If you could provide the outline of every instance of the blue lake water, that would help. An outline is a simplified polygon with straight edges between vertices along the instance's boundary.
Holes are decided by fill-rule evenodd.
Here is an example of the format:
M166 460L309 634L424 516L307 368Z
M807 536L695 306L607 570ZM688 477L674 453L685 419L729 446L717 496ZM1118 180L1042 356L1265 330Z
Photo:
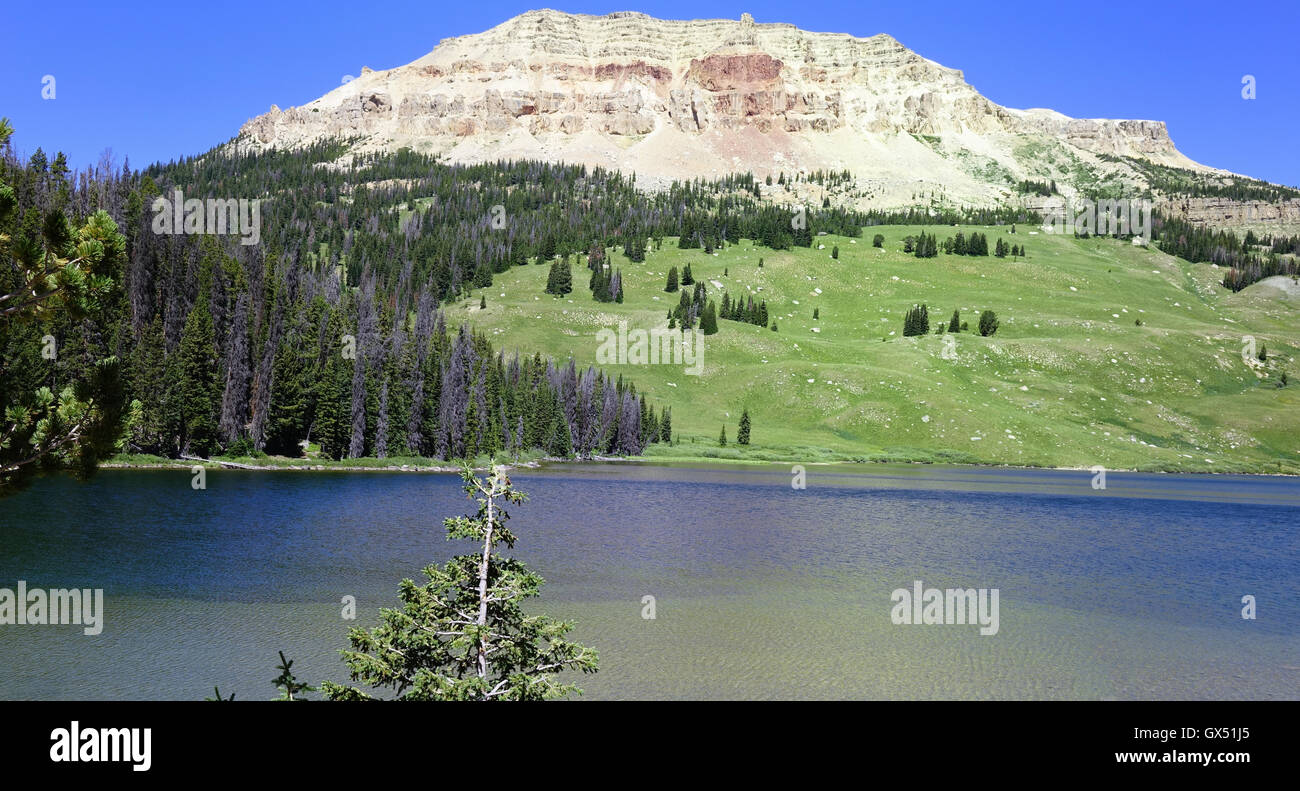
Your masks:
M511 476L530 501L514 510L515 552L548 580L534 609L578 621L572 637L601 651L601 672L576 679L588 699L727 698L1300 698L1300 481L1286 478L1108 473L1106 490L1094 490L1089 472L901 466L808 467L806 490L793 489L787 467L696 468L607 463L518 470ZM445 540L441 520L469 508L457 477L438 474L208 471L206 490L194 491L188 471L104 471L87 484L54 477L0 503L0 586L104 588L104 632L90 637L74 626L0 625L0 699L203 698L216 685L242 699L273 698L276 652L283 649L304 681L348 680L339 656L349 626L374 624L378 607L395 605L397 581L469 547ZM972 625L894 625L890 593L917 580L937 588L997 588L1000 630L987 637ZM358 601L358 620L343 620L341 598ZM1242 619L1244 595L1255 596L1257 618ZM655 619L642 618L644 596L655 596Z

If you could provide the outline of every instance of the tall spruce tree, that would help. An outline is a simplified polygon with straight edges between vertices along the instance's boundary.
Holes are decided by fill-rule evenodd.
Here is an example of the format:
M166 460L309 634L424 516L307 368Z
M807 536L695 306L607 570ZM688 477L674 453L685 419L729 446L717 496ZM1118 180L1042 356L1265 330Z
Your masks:
M448 539L475 541L479 546L475 553L456 556L443 565L430 565L423 570L429 582L419 586L408 578L398 586L402 607L381 609L381 624L372 630L352 629L349 635L352 649L342 652L352 680L373 687L391 689L400 700L544 700L582 692L575 684L558 682L555 676L564 671L597 672L598 653L565 638L574 624L523 611L522 601L538 596L543 579L518 559L501 555L501 549L513 549L517 538L506 526L509 515L505 507L521 504L527 497L513 487L505 469L493 463L490 475L480 480L468 466L461 470L466 492L477 504L477 514L444 520ZM365 700L372 696L356 688L325 681L320 690L331 700Z
M205 457L218 449L218 413L220 401L220 386L217 379L218 366L217 353L214 345L212 320L207 299L201 296L189 314L179 350L179 372L178 407L181 419L181 452Z
M701 332L705 335L712 335L718 333L718 328L716 316L716 307L714 301L709 300L701 316L700 325Z

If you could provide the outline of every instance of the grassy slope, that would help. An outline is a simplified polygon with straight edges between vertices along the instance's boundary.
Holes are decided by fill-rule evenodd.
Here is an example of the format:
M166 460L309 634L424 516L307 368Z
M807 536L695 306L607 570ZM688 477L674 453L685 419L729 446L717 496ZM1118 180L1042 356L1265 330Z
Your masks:
M610 258L624 273L625 304L602 305L591 300L585 266L574 267L574 292L562 300L543 293L548 267L531 264L497 276L481 312L478 294L449 310L449 325L466 319L491 335L498 347L575 358L580 365L596 363L596 331L627 319L630 329L666 326L666 313L679 296L662 292L668 267L690 262L696 278L721 281L732 295L750 290L766 299L780 332L722 320L720 333L706 338L704 376L690 376L675 366L615 366L660 404L671 405L680 446L652 448L651 455L775 458L809 462L836 458L946 460L1020 465L1300 473L1300 381L1282 390L1273 386L1283 368L1295 378L1294 357L1300 342L1295 305L1250 289L1234 296L1217 284L1221 271L1111 240L1081 240L983 227L992 249L998 233L1029 248L1030 260L946 256L925 260L901 253L902 238L921 229L883 226L856 240L821 236L814 248L777 252L745 242L709 257L699 250L677 250L673 239L636 265L615 251ZM973 330L957 336L955 360L942 359L943 337L902 338L902 315L909 305L927 302L934 326L957 308ZM1263 379L1241 362L1242 335L1253 334L1269 348L1268 377ZM748 407L754 423L751 448L715 447L724 421L733 444L741 408ZM974 333L982 309L995 309L1002 323L995 338ZM869 236L878 232L887 237L884 249L872 249ZM839 261L830 258L832 244L840 245ZM939 228L940 240L958 229Z

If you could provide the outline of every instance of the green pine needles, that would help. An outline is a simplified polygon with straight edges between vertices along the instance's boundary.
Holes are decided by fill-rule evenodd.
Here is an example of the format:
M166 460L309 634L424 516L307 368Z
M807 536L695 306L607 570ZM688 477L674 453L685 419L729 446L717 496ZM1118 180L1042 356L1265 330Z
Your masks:
M521 601L538 595L543 579L518 560L498 554L501 547L513 548L517 537L505 526L509 516L504 506L522 503L527 495L514 489L504 467L494 465L486 479L479 479L467 465L462 471L466 493L478 503L477 515L448 518L445 523L448 539L473 540L481 546L474 554L456 556L443 566L431 565L423 570L429 581L421 586L404 579L399 588L402 607L381 610L381 625L372 630L353 629L350 634L352 649L342 652L353 681L394 690L400 700L545 700L582 692L576 685L555 680L560 671L597 672L598 652L564 639L574 623L523 613ZM371 699L366 692L325 681L320 690L331 700Z

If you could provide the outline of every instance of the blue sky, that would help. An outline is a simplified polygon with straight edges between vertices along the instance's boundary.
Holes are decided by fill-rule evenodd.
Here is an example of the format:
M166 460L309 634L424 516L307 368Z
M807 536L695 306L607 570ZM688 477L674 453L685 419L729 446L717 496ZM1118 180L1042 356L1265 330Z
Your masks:
M532 7L587 13L634 10L665 18L735 18L748 11L759 22L787 22L809 30L869 35L886 32L925 57L964 71L967 81L994 102L1013 107L1049 107L1071 116L1165 120L1176 146L1196 161L1289 185L1300 185L1300 9L1297 0L1228 3L1217 0L1100 2L867 0L777 2L697 0L535 3L494 0L477 3L284 1L146 4L20 2L4 14L8 31L0 57L0 115L9 116L17 131L13 142L20 153L66 151L73 167L85 167L110 148L118 164L128 155L133 167L201 152L232 137L246 120L277 104L283 108L308 102L338 85L343 75L403 65L429 52L444 37L480 32ZM1256 77L1256 99L1242 99L1242 78ZM55 99L41 98L45 75L54 76Z

